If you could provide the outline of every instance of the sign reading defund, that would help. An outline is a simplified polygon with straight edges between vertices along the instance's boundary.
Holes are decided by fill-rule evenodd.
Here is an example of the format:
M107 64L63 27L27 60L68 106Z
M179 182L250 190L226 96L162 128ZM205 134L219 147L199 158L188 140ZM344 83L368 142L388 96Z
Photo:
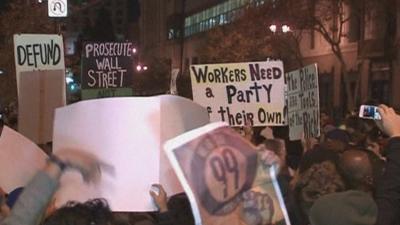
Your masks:
M85 43L83 48L82 59L82 99L88 99L121 96L132 96L132 88L131 88L133 73L133 44L128 42L102 42L100 43Z
M319 95L318 78L317 65L313 64L305 67L299 70L293 71L287 74L288 90L287 94L288 98L288 104L289 136L290 140L297 140L301 139L304 133L304 138L318 137L320 135L319 112Z
M54 109L64 106L66 103L66 94L64 53L63 40L62 35L44 34L14 34L14 47L15 63L18 93L18 104L19 108L18 119L18 131L26 137L38 144L43 144L52 141L52 131L54 115Z
M218 64L192 65L190 68L193 96L194 101L207 108L211 121L224 121L228 123L232 126L242 126L246 124L252 124L253 126L276 125L284 125L284 80L283 63L280 61L269 61L265 62L256 62L240 63Z

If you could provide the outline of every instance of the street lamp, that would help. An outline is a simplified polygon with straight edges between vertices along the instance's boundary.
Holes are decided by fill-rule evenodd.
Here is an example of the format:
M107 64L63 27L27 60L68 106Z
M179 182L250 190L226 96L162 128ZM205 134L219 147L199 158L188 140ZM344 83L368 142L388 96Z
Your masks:
M291 31L290 26L287 25L283 25L282 28L282 32L285 33L290 32Z
M136 66L136 69L139 73L140 71L144 71L148 70L148 66L142 65L141 66L140 64Z
M285 24L284 23L281 27L280 25L280 29L278 31L278 26L276 24L272 24L269 26L269 30L275 34L276 33L279 31L282 31L282 33L287 33L291 31L291 30L290 26L289 26Z
M274 24L273 24L269 26L270 31L274 33L277 31L277 26Z

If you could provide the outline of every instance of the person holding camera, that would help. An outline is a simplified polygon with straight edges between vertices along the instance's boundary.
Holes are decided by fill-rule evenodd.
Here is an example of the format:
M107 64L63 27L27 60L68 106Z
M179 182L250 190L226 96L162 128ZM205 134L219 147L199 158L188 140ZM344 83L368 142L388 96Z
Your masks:
M400 224L400 115L396 114L393 108L383 105L379 105L378 110L382 120L376 120L377 126L386 134L390 137L389 141L386 148L386 158L387 160L384 166L384 171L377 183L376 188L376 201L378 208L378 216L376 225L396 225Z

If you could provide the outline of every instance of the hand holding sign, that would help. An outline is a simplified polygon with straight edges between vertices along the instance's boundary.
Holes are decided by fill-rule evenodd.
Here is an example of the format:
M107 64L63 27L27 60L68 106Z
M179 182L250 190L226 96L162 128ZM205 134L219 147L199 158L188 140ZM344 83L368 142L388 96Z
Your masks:
M184 134L167 142L165 146L169 158L191 202L194 216L197 224L211 225L222 225L229 224L233 225L268 224L273 224L287 220L283 203L279 197L280 193L276 181L274 165L279 164L279 160L277 156L261 147L258 150L233 130L220 123L208 125ZM261 221L264 223L252 223L255 221Z

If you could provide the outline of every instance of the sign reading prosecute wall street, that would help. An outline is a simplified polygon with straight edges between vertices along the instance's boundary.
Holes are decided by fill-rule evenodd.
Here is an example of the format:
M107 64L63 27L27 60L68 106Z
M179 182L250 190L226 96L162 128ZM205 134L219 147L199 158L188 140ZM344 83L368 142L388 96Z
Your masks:
M132 92L131 83L132 85L133 69L133 44L128 42L101 42L97 43L86 43L83 48L82 61L82 99L88 99L121 96L131 96Z
M318 78L317 65L313 64L287 74L288 88L287 97L288 95L288 112L289 134L290 140L300 140L304 134L304 138L318 137L320 135L319 112L319 95Z
M284 107L284 78L283 63L280 61L268 61L264 62L233 63L225 64L215 64L193 65L190 68L193 96L193 100L208 109L211 121L224 121L228 123L232 126L243 126L246 124L250 124L254 126L263 126L268 125L277 126L285 124Z

